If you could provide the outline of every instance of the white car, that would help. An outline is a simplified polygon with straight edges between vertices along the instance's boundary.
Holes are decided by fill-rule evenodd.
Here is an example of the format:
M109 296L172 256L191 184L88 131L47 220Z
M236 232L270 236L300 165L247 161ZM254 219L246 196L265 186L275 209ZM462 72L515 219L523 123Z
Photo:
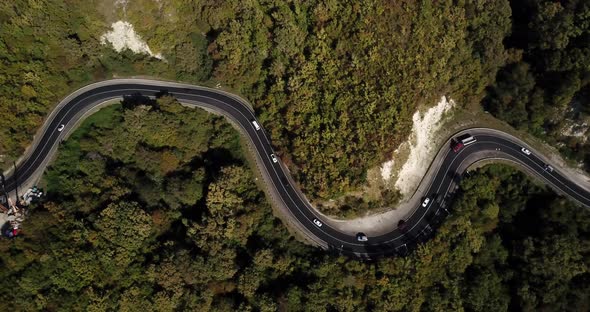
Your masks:
M428 198L425 198L422 204L422 207L427 207L430 201L430 198L426 197Z
M521 150L524 154L529 155L531 155L531 151L523 147Z
M357 241L361 242L365 242L369 240L368 239L366 235L364 233L360 232L356 234Z
M554 170L554 168L550 165L546 165L545 170L549 172L553 172Z
M322 222L317 219L316 220L314 217L313 222L316 226L321 227L323 225Z
M278 158L273 154L270 154L271 160L272 158L273 163L277 163L278 162Z
M65 127L64 123L63 125L62 123L57 129L58 132L61 132Z

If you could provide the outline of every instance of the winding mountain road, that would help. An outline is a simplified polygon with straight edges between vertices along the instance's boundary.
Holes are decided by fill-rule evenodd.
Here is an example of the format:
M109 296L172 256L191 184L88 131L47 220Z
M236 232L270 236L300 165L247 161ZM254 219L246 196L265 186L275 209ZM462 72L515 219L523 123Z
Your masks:
M386 255L405 254L419 243L429 239L436 228L449 214L448 206L458 181L468 166L485 159L503 159L515 162L529 173L533 174L558 191L586 206L590 206L590 193L585 185L579 185L557 170L547 170L546 159L527 146L532 153L528 155L522 152L523 141L497 130L480 128L463 131L459 134L469 132L478 140L455 153L450 148L450 139L440 151L431 169L414 196L416 207L406 218L404 234L393 223L389 232L367 237L369 241L359 242L354 234L340 232L312 207L302 193L296 189L288 172L280 160L274 162L270 155L274 153L270 140L264 129L256 129L252 122L256 117L249 104L239 97L219 90L176 83L142 79L116 79L93 84L80 89L63 100L49 116L28 150L18 163L18 184L37 181L56 152L60 142L81 120L106 102L134 95L153 97L167 92L185 105L201 107L223 115L236 125L247 138L256 155L256 159L266 183L274 198L283 208L286 216L301 233L319 246L344 254L370 258ZM16 183L14 175L7 171L6 186L8 191L14 190ZM424 196L432 199L426 206L420 205ZM314 218L324 222L321 227L313 223ZM63 131L56 130L62 124L66 126Z

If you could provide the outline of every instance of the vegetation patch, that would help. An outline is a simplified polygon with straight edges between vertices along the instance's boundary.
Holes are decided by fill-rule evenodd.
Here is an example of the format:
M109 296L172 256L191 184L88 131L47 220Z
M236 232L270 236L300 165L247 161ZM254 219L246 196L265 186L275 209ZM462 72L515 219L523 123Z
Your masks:
M99 112L96 120L88 120L74 136L81 143L66 142L46 180L60 187L49 191L49 200L36 207L25 223L23 235L13 240L0 240L1 310L50 310L57 307L69 310L123 310L141 306L155 311L174 310L218 311L252 310L257 311L307 311L311 307L322 310L354 311L457 310L489 311L526 310L582 310L589 305L590 225L588 212L530 181L522 174L506 166L494 165L478 169L461 182L461 189L449 216L436 232L436 236L405 258L398 257L362 262L305 246L293 239L278 219L274 218L262 194L254 185L251 171L243 165L240 154L232 154L238 134L221 119L197 110L185 108L164 97L157 102L134 106L113 106L110 113ZM152 129L151 118L158 118L164 128L180 122L170 136L162 137L161 128ZM190 132L194 141L177 140ZM200 121L196 129L185 121ZM125 146L131 153L114 152Z
M327 199L357 190L365 182L367 169L385 161L410 132L411 117L418 106L433 103L444 93L461 103L479 102L485 87L492 82L497 68L504 65L506 55L502 48L502 41L509 29L509 8L506 1L487 1L481 5L440 1L429 3L406 1L394 4L383 0L366 1L362 4L316 1L289 3L282 1L203 1L191 2L138 0L125 2L101 1L47 1L44 6L30 6L26 0L19 0L14 5L8 2L1 8L7 18L2 18L0 54L6 62L2 94L9 105L2 105L0 131L0 152L19 157L48 111L61 98L77 86L113 76L143 75L223 86L242 94L253 103L264 127L269 130L274 145L310 198ZM128 50L118 53L100 43L100 36L108 31L112 22L127 20L153 51L158 51L168 62L162 62L146 54L135 54ZM14 44L30 43L34 44L25 50ZM25 80L20 73L29 73ZM34 57L27 51L37 51Z
M590 35L590 26L587 20L590 7L585 1L515 1L511 2L514 19L512 35L506 40L506 48L511 49L514 55L510 62L498 73L495 84L491 86L483 104L492 114L519 129L525 130L559 148L564 155L583 164L587 171L590 166L590 145L587 141L587 123L590 105L590 71L588 65L590 61L590 50L587 39Z

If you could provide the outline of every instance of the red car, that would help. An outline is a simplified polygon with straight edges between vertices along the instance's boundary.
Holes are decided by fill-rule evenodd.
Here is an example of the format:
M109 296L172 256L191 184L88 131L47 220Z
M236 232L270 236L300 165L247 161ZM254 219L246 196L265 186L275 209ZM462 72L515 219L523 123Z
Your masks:
M455 141L455 143L452 148L454 152L458 152L460 150L464 147L464 144L460 142Z

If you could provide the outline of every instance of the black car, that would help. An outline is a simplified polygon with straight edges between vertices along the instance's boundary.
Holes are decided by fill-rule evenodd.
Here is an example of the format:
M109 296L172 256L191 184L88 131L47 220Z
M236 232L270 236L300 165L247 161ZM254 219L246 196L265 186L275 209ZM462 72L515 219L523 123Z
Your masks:
M368 239L366 235L364 233L360 232L356 234L357 241L361 242L365 242L369 240Z
M399 221L397 226L400 231L400 232L404 233L408 231L407 230L408 225L406 221L405 220L401 220Z

